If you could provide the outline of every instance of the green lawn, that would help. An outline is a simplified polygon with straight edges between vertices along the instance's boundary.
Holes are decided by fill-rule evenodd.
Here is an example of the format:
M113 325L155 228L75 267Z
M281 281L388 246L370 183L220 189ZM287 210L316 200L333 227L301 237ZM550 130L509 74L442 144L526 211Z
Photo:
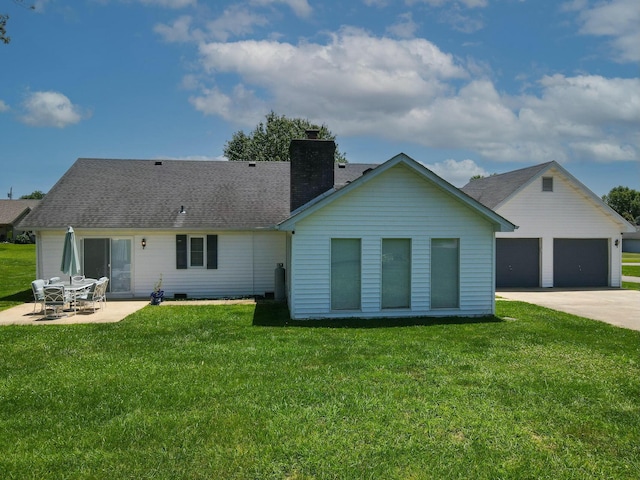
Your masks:
M623 252L622 255L622 262L625 263L640 263L640 253Z
M640 266L622 266L622 274L626 276L631 276L640 277Z
M0 328L0 470L3 478L372 479L611 479L637 479L640 464L640 333L521 303L499 301L497 319L411 322L399 327L379 327L385 323L358 322L359 328L306 328L275 326L286 318L286 310L277 304L222 306L149 306L118 324L26 327L10 326Z
M4 243L0 243L0 311L33 299L31 288L31 283L35 278L35 245L25 245Z

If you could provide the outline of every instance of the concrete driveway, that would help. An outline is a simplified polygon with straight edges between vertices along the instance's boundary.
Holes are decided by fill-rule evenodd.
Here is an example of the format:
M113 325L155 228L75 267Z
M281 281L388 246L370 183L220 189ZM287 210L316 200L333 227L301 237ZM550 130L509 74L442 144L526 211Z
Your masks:
M587 318L606 322L621 327L640 331L640 291L619 289L570 289L547 288L543 289L517 290L500 290L496 292L497 298L520 301L538 305Z

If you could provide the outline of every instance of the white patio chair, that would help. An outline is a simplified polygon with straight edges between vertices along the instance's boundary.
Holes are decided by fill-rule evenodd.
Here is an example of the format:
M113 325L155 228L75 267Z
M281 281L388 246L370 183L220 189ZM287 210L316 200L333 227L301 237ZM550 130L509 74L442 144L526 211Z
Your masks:
M105 276L104 276L99 279L102 281L104 281L104 285L102 295L103 296L102 300L101 300L104 307L106 307L107 295L108 286L109 282L109 278Z
M40 304L41 308L40 313L44 313L46 311L45 307L44 296L44 291L43 291L45 284L45 280L41 279L36 280L32 281L31 286L32 286L32 290L34 297L34 307L33 314L36 310L36 305Z
M56 284L61 282L61 278L59 277L52 277L48 280L47 284L49 285Z
M84 275L75 275L71 277L71 284L74 285L78 285L84 282L85 278Z
M96 309L96 304L100 304L101 307L104 306L104 300L106 288L106 281L99 280L90 286L87 291L77 298L77 300L79 303L80 307L84 309L89 304L95 313Z
M48 316L44 318L59 318L63 316L62 310L64 309L64 305L68 302L65 292L64 286L60 285L45 285L43 289L45 310L51 308L53 312L52 316Z

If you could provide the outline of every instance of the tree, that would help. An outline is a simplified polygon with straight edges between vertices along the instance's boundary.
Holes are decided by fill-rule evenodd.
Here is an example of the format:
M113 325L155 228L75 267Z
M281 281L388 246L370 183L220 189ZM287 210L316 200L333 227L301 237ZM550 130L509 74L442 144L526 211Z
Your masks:
M30 194L21 196L20 199L43 199L46 194L39 190L36 190Z
M5 14L0 14L0 41L5 44L11 43L10 42L10 37L7 35L6 30L6 24L9 18L9 16Z
M632 223L640 223L640 191L637 191L628 187L619 186L612 189L608 194L603 196L602 200L614 210L626 219Z
M318 139L335 140L335 136L331 132L326 125L318 126L306 119L298 118L288 118L284 115L279 116L272 111L266 116L266 123L260 122L252 132L248 135L241 131L235 132L230 140L225 143L224 154L230 161L248 160L253 161L289 161L289 147L291 140L305 138L305 131L309 129L319 129ZM336 151L335 158L336 162L347 163L345 155L340 152L336 143Z
M0 42L6 44L10 43L11 39L7 34L6 29L6 24L9 19L9 15L0 13ZM21 6L30 10L35 10L35 5L31 5L25 4L25 0L12 0L17 4Z

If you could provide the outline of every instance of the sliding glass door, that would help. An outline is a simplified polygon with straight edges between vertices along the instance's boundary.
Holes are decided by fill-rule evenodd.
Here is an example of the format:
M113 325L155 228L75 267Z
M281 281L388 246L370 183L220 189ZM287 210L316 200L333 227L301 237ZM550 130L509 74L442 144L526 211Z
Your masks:
M86 277L91 278L98 278L105 276L110 279L109 286L110 293L129 293L131 290L131 248L132 242L130 238L84 238L83 268L83 272Z

